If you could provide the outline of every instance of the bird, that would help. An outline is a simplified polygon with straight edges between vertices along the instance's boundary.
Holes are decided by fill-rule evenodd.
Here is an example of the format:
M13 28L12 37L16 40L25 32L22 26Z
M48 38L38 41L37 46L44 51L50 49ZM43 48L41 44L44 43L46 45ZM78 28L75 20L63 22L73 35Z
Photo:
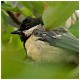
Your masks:
M70 32L69 31L69 30L63 27L58 27L54 29L50 30L46 30L45 26L41 17L36 18L28 17L24 19L21 24L17 30L11 32L11 34L17 34L19 35L24 47L24 48L26 52L26 56L30 57L32 60L40 62L46 62L61 63L73 63L78 64L79 62L79 40Z

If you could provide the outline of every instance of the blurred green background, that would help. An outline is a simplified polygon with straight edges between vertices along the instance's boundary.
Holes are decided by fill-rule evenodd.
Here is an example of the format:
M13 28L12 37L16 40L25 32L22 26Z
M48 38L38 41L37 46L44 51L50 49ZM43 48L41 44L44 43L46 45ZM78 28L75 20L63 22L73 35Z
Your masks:
M55 79L64 78L79 78L78 67L76 64L70 64L72 63L66 64L61 64L63 63L58 64L50 63L40 63L33 61L28 60L24 60L26 53L25 55L25 51L18 35L15 35L9 34L18 27L19 27L9 16L6 12L6 11L10 11L14 13L19 20L21 21L26 17L28 16L37 17L41 16L43 18L44 24L48 30L51 29L55 28L59 26L64 26L68 28L69 27L70 27L69 29L78 39L79 35L79 29L78 31L79 24L78 13L75 12L75 10L78 10L79 6L79 2L77 1L60 1L56 2L56 1L51 2L31 1L7 1L7 2L3 4L1 2L1 78L4 79L23 79L30 78L28 79L36 78L40 79L44 78L48 79L51 78L49 79L57 78Z

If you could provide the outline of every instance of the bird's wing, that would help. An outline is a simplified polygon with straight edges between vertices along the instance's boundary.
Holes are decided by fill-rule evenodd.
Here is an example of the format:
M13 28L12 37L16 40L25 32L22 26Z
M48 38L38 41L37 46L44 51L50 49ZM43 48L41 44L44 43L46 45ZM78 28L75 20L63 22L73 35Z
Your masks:
M46 32L42 31L38 31L39 35L37 36L42 37L40 39L44 41L46 41L50 43L50 45L60 47L66 49L68 49L74 51L79 52L79 42L77 38L71 33L63 28L57 28L59 29L55 29L50 31L44 31Z

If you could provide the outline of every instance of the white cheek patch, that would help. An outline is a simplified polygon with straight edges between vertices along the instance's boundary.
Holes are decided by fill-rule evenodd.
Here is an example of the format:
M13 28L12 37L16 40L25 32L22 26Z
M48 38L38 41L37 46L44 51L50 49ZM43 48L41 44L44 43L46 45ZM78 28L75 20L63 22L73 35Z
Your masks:
M23 33L28 36L36 29L37 29L42 26L41 25L41 24L38 25L33 27L27 30L24 30Z

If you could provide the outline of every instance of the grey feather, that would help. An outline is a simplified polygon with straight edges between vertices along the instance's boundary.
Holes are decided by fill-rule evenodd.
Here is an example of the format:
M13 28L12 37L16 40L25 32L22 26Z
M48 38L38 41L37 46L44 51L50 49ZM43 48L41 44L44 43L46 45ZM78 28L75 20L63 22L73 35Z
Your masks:
M51 44L49 45L60 47L66 49L73 50L71 51L79 52L79 40L71 33L67 30L66 30L63 28L60 28L56 29L49 31L37 30L33 32L37 33L36 37L37 36L41 38L38 39L49 42Z

